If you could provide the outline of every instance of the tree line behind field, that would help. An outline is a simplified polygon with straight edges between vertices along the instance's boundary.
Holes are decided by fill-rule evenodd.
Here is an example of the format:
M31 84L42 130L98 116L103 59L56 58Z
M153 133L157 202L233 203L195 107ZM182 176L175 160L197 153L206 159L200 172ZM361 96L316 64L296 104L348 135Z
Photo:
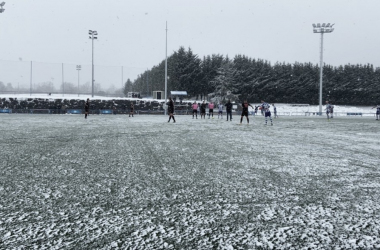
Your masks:
M270 102L281 103L305 103L314 105L319 103L319 80L320 68L318 64L296 62L292 64L277 62L273 64L265 60L255 59L242 55L237 55L233 58L217 54L206 56L201 59L190 49L180 48L167 59L168 69L168 91L187 91L189 96L207 100L207 95L211 93L216 98L223 101L227 98L237 101L246 99L250 102L258 102L262 99ZM329 100L335 104L366 105L378 104L380 97L380 68L374 68L371 64L363 65L359 64L355 65L348 64L335 67L325 64L323 70L323 94L324 100ZM141 74L133 82L128 79L124 87L124 93L131 92L139 92L143 95L151 96L152 91L164 91L165 73L165 60Z

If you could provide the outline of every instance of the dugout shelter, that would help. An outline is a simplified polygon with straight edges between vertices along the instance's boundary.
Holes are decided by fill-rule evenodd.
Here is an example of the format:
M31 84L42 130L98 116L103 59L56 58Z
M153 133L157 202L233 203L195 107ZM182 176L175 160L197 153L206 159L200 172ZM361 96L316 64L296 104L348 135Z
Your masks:
M187 96L187 91L170 91L170 94L173 100L175 101L177 99L181 100L179 101L182 102L183 99L185 99L183 98Z

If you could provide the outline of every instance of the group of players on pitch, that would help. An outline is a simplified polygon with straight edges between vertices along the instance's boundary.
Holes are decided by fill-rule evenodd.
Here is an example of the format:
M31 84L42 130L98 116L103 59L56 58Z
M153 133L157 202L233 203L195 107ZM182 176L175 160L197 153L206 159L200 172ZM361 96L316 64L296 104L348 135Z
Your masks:
M265 125L267 125L269 117L272 126L273 126L273 122L270 109L271 106L266 102L262 99L260 105L254 107L245 100L241 105L242 107L242 111L240 121L241 125L245 116L248 124L249 124L249 119L248 117L249 113L248 109L249 105L254 110L254 114L257 114L257 110L261 109L262 113L265 117ZM197 119L198 113L200 113L201 119L204 118L205 120L206 112L206 108L207 106L204 100L199 106L195 101L192 105L192 117ZM334 110L334 105L331 105L327 100L325 109L328 121L333 118ZM169 123L172 117L175 123L174 116L174 103L170 97L168 104L169 118ZM230 122L232 119L232 104L229 99L228 102L225 104L227 116L227 122L230 117ZM215 105L212 101L208 105L209 113L208 111L209 120L212 116L213 119ZM218 120L220 115L222 118L223 110L223 104L219 103L218 106ZM377 109L376 114L376 120L380 120L380 105L376 105L378 106L372 107ZM274 118L278 118L276 106L273 103Z
M245 115L248 125L249 121L248 114L249 116L248 108L249 106L254 109L254 113L257 114L258 109L260 109L265 117L265 124L266 126L269 117L272 126L273 122L270 109L271 106L266 102L262 100L260 105L254 107L245 100L241 105L242 109L240 124L242 124ZM206 112L207 105L204 100L203 103L199 105L194 101L192 105L192 117L197 119L198 113L200 113L201 119L204 118L205 120ZM232 119L232 112L233 104L229 101L224 105L220 103L218 105L218 120L220 115L222 119L223 109L225 105L227 117L227 121ZM168 109L169 118L168 123L172 118L175 124L174 109L174 103L171 97L169 97L169 102L167 103ZM328 121L333 118L334 110L334 106L327 101L326 102L326 107L325 109ZM215 105L211 101L208 105L208 114L210 120L211 116L213 119ZM89 97L85 103L85 120L89 114L90 104ZM380 104L372 108L376 108L376 120L380 120ZM129 116L133 117L134 111L134 106L132 102L131 104ZM277 118L277 108L273 103L274 118Z
M334 117L334 106L329 103L329 101L326 101L326 107L325 109L328 121ZM373 107L372 108L372 109L376 108L376 120L380 120L380 105L378 105Z
M271 125L273 125L273 121L271 116L270 105L262 100L261 105L254 107L245 100L241 105L242 107L242 111L241 115L240 124L242 124L245 115L248 125L249 121L248 114L249 116L248 108L249 106L254 109L256 114L258 109L261 109L265 118L265 124L266 126L269 118L271 122ZM192 105L192 117L197 119L198 113L200 113L201 119L206 117L206 111L207 105L204 100L203 103L199 105L195 102ZM174 104L173 100L169 97L168 108L169 118L168 123L173 117L173 122L175 122L174 115ZM229 99L225 106L226 108L227 122L228 120L232 121L232 111L233 105ZM215 106L213 102L209 102L208 105L208 113L209 119L214 117L214 110ZM224 105L220 103L218 105L218 120L220 116L222 119ZM275 118L278 117L276 108L273 104Z

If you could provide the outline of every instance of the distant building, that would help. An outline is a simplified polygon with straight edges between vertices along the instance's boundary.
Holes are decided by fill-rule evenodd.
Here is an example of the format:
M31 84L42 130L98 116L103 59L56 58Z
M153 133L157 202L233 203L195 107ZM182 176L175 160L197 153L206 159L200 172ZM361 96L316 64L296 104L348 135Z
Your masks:
M157 99L159 100L164 99L164 91L153 91L153 99Z

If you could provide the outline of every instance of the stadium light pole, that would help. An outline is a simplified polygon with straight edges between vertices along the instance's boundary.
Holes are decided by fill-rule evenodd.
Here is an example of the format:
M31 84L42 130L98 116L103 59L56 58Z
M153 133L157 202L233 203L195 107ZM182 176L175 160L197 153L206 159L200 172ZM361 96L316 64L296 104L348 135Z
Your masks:
M316 24L312 24L314 33L320 33L321 35L320 55L320 80L319 99L319 115L322 115L322 96L323 70L323 34L325 33L329 33L333 32L334 28L333 27L334 24L330 25L330 23L325 24L325 23L322 24L318 23Z
M92 41L92 97L94 97L94 39L97 39L97 35L98 35L97 31L89 30L89 36L90 34L89 39L93 40Z
M81 69L81 65L77 65L76 68L76 69L78 72L78 98L79 96L79 81L80 77L79 79L79 73Z
M167 21L166 23L166 43L165 58L165 104L163 105L166 105L167 101ZM167 115L167 108L165 108L165 115Z

